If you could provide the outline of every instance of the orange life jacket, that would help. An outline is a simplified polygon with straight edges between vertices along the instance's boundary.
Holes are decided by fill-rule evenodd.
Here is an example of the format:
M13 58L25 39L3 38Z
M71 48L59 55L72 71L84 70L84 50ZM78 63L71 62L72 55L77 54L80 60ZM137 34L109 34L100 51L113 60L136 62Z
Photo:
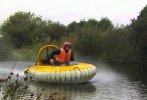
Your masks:
M66 55L66 51L62 48L60 48L60 54L55 56L56 60L61 63L68 62L69 62L71 57L71 52L73 51L69 50Z

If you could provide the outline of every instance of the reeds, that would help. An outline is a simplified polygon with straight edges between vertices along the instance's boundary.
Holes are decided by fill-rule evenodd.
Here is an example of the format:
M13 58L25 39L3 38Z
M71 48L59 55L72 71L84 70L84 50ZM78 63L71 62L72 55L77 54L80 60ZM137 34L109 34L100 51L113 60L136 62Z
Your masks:
M18 74L16 74L12 72L11 72L7 75L5 74L0 80L0 99L3 100L70 100L70 98L68 98L64 95L60 94L56 92L54 93L50 93L50 94L46 91L45 90L46 85L48 84L48 83L43 87L45 88L39 89L32 90L29 86L32 82L34 82L33 78L31 77L21 76ZM23 72L26 73L28 72Z

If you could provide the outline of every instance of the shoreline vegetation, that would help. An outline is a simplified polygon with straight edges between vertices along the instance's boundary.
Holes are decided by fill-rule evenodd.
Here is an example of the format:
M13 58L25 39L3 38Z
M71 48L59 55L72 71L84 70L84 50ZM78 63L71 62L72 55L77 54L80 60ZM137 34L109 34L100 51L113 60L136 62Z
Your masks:
M82 20L79 22L72 21L69 25L66 26L58 22L53 22L50 20L45 20L40 16L38 16L33 13L29 12L25 12L19 11L13 14L6 20L0 26L0 60L36 60L36 56L40 47L46 44L54 44L60 47L64 41L71 41L73 50L79 55L87 56L92 59L97 59L95 60L104 62L125 63L146 63L147 61L147 16L147 4L140 12L139 16L135 19L130 19L131 21L130 25L122 26L124 25L118 26L114 26L112 22L106 17L102 18L98 21L95 19Z
M46 87L48 84L49 83L45 83L46 85L41 89L36 89L38 88L32 89L30 86L30 84L34 82L34 79L30 77L20 76L18 75L20 74L16 74L12 72L10 72L10 73L6 75L5 73L3 77L4 78L0 78L0 99L3 100L22 100L26 99L31 100L71 100L70 96L67 95L62 93L62 94L59 92L53 92L49 93L46 91ZM24 73L26 73L25 71Z

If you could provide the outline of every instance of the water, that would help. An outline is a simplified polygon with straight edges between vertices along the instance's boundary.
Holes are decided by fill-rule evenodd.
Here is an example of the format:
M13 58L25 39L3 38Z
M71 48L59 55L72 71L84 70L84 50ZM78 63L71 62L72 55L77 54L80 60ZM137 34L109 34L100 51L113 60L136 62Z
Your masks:
M93 79L86 83L80 84L49 84L37 82L33 82L29 83L29 88L30 92L27 93L29 94L24 95L23 99L25 100L30 98L30 93L35 90L40 90L45 88L43 97L46 98L51 94L53 93L57 93L60 95L64 95L68 98L72 100L147 100L147 85L146 72L145 72L147 68L143 65L132 64L130 65L127 64L123 65L112 65L96 64L98 71L96 75ZM17 74L17 73L22 76L23 76L23 70L24 70L26 66L35 64L35 62L0 62L0 66L1 76L5 73L10 73L8 72L12 71ZM12 67L15 66L14 68Z

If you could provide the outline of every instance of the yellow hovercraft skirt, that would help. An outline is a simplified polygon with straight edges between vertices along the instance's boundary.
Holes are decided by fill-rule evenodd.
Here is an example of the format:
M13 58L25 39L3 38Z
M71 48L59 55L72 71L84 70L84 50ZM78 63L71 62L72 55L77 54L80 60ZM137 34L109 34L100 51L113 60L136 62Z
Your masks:
M68 65L60 66L55 66L47 65L49 66L42 65L44 66L39 65L27 67L26 69L27 73L25 74L29 77L33 77L32 78L38 81L41 81L51 83L82 83L88 81L94 77L97 72L97 70L95 66L91 64L81 63L77 63L77 64L66 66Z

